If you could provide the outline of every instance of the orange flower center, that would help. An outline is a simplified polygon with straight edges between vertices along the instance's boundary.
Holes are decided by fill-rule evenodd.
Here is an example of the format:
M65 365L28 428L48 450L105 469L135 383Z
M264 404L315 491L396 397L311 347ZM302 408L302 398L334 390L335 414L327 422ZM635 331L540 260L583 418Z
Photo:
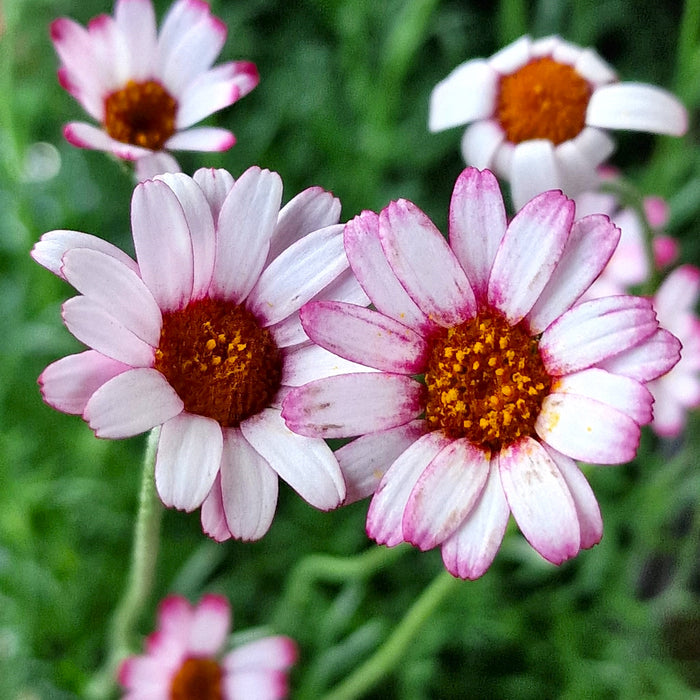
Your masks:
M159 345L156 351L154 367L164 375L181 398L187 411L215 419L224 427L233 427L268 406L280 387L282 368L282 356L270 332L260 326L250 310L230 302L206 298L192 302L183 309L164 313Z
M428 391L426 418L433 430L441 430L451 438L468 438L470 442L488 450L497 450L514 442L521 437L534 434L534 426L544 398L549 392L552 380L544 368L536 339L532 338L521 324L511 326L501 314L488 311L457 326L442 330L431 339L429 360L425 378Z
M214 659L198 657L188 657L173 678L170 689L170 700L223 700L221 685L223 673L219 664Z
M496 115L509 141L516 144L530 139L547 139L556 145L573 138L583 130L588 103L592 93L590 85L572 66L559 63L548 57L533 60L515 72L501 77L496 109Z
M116 140L154 150L160 150L175 131L175 122L177 103L161 84L155 81L136 82L131 79L125 87L108 95L105 99L105 129L110 136Z

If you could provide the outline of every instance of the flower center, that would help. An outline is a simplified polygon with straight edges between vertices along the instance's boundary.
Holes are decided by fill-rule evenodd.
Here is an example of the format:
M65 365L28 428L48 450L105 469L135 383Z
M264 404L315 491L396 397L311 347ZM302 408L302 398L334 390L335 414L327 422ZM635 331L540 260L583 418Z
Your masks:
M251 312L230 302L206 298L192 302L183 309L164 313L159 345L156 351L154 367L164 375L181 398L187 411L215 419L224 427L234 427L269 405L281 385L282 358L270 332L260 326Z
M441 430L451 438L468 438L471 443L489 450L498 450L522 437L534 434L534 426L544 398L549 392L552 380L544 368L536 340L519 324L512 327L501 314L486 312L453 328L445 329L431 339L429 360L425 378L428 391L426 417L433 430Z
M173 678L170 689L170 700L222 700L223 696L221 688L222 670L219 664L211 658L189 657L184 662Z
M153 81L137 82L130 80L125 87L108 95L105 99L105 119L104 126L108 134L116 140L154 150L160 150L175 130L175 120L177 104L175 100L160 83Z
M512 74L503 76L500 81L500 88L497 100L496 115L509 141L516 144L531 139L548 139L556 145L573 138L584 129L587 106L591 95L591 88L587 81L571 66L559 63L548 57L543 57L530 62Z

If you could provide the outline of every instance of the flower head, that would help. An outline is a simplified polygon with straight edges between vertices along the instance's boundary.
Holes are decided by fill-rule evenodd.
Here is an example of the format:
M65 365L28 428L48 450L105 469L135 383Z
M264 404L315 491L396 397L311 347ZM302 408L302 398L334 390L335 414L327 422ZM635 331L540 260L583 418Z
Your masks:
M123 159L137 160L163 149L213 151L227 150L236 142L233 134L225 129L210 127L189 128L195 123L215 112L232 104L252 90L259 80L255 65L245 61L235 61L211 67L223 47L227 31L222 21L211 15L208 4L202 0L177 0L169 10L158 34L151 0L116 0L114 16L101 15L90 21L87 29L67 18L56 19L51 26L51 37L61 61L58 76L61 84L103 128L82 122L68 123L63 133L69 142L78 147L108 151Z
M70 331L91 349L62 359L46 368L39 380L44 400L58 410L83 416L99 437L125 438L161 425L154 472L158 492L165 505L190 511L202 505L204 531L220 540L231 536L256 540L268 530L275 511L279 475L313 506L324 510L338 506L346 492L336 459L321 438L305 438L289 431L280 416L281 399L291 386L348 369L332 355L311 345L300 323L298 309L311 298L367 302L352 274L343 247L339 200L319 188L308 188L281 209L282 183L278 174L254 166L235 180L224 170L200 170L191 178L179 172L138 184L133 194L131 216L136 261L108 242L73 230L46 233L31 252L37 261L73 285L81 293L63 305L63 320Z
M546 559L557 564L598 543L603 531L597 500L574 460L607 464L627 462L635 456L642 424L650 422L652 398L644 383L668 370L678 359L678 340L659 327L649 299L615 296L574 305L603 268L617 244L619 232L606 216L595 215L574 221L574 203L557 190L538 195L507 224L503 200L492 172L467 168L457 180L450 207L448 244L424 213L407 200L394 201L378 215L367 211L345 226L345 247L351 266L376 310L339 302L311 302L301 309L302 324L313 341L346 359L377 370L369 374L352 373L314 381L288 392L281 412L289 427L307 437L359 437L336 452L347 483L346 502L374 494L367 518L367 534L389 547L405 540L424 550L440 545L446 567L456 576L476 579L488 568L501 542L510 512L533 547Z
M639 130L665 134L682 135L687 127L687 111L676 98L660 88L645 84L616 82L616 74L592 49L578 47L555 36L534 40L526 35L489 58L468 61L457 68L432 91L428 126L435 131L473 122L463 134L462 151L466 163L480 168L490 168L510 182L513 199L518 209L539 192L558 188L572 196L596 185L595 169L613 152L613 143L605 129Z
M254 700L275 700L286 697L288 692L287 672L297 657L296 645L290 638L278 636L263 638L244 644L225 654L224 650L231 624L231 613L229 603L224 597L210 594L204 596L196 607L180 596L168 596L159 606L156 631L146 639L146 654L128 657L120 666L118 680L126 692L125 699L148 698L152 700L235 700L239 698Z

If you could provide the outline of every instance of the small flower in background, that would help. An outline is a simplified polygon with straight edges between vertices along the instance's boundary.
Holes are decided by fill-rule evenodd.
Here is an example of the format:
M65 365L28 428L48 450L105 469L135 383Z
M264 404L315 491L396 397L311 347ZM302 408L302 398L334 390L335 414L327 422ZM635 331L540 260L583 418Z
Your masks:
M538 193L552 189L561 189L571 197L596 185L596 169L615 149L606 129L626 129L681 136L687 130L687 113L682 104L665 90L646 84L616 82L616 74L592 49L579 47L554 36L533 41L526 35L487 59L475 59L462 64L434 88L430 104L429 129L435 131L473 122L465 131L462 141L462 152L467 165L491 169L510 182L513 200L517 210Z
M63 305L63 319L70 332L91 349L53 362L38 379L45 402L63 412L82 415L100 438L128 438L161 425L155 465L156 488L165 505L190 511L202 505L202 528L216 539L259 539L269 528L276 508L279 475L314 507L325 510L338 506L345 496L345 485L334 454L321 438L306 438L289 431L280 415L281 401L289 387L355 367L310 343L300 323L298 309L311 299L335 299L362 304L369 302L351 272L343 245L343 225L338 223L341 203L330 193L316 187L302 191L281 210L282 182L277 173L252 167L235 180L224 170L199 170L192 179L182 173L164 175L137 185L132 199L131 220L137 262L116 247L87 233L55 230L44 235L31 252L35 260L74 286L81 294Z
M211 15L208 4L202 0L177 0L169 10L158 34L151 0L116 0L114 16L101 15L90 21L87 30L68 18L56 19L51 26L51 37L61 61L58 76L61 84L103 128L82 122L68 123L63 130L66 140L78 147L108 151L123 159L138 160L160 150L222 151L231 147L236 139L230 131L213 127L190 128L205 117L232 104L252 90L260 80L255 65L246 61L233 61L210 68L225 43L227 30L222 21Z
M262 638L245 644L226 653L224 649L231 625L231 613L229 604L225 597L210 594L204 596L196 607L180 596L170 596L162 601L158 611L156 631L146 639L146 654L128 657L119 668L118 681L126 691L124 700L237 700L242 697L251 700L275 700L288 695L288 670L295 663L297 655L296 645L291 638L279 636Z
M595 215L574 221L574 203L559 192L545 192L528 203L509 224L496 179L491 172L467 168L457 180L449 212L449 244L418 207L403 199L392 203L378 215L367 211L347 224L344 241L351 266L376 310L345 303L321 301L305 305L301 311L302 324L313 341L343 358L379 370L372 373L352 373L321 379L291 390L284 399L282 415L291 429L308 436L333 438L361 436L336 451L347 485L346 503L375 493L368 512L367 533L379 543L393 546L405 540L424 550L440 545L445 566L455 576L475 579L486 571L498 550L511 512L527 540L545 559L557 564L596 544L602 536L602 522L595 496L574 460L606 464L625 463L635 456L642 426L652 419L652 396L643 384L665 372L678 361L679 341L658 325L650 300L628 296L609 297L574 305L607 263L620 234L606 216Z

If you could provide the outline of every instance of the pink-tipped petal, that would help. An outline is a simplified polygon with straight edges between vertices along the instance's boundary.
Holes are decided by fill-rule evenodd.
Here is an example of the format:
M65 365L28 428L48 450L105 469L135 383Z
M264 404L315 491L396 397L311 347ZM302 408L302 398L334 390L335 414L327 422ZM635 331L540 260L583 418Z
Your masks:
M240 427L244 437L252 446L270 465L274 471L311 505L321 510L329 510L338 506L345 497L345 487L338 464L331 450L323 440L305 437L292 432L286 427L278 411L270 408L263 411L243 422Z
M394 546L404 541L402 522L407 502L412 491L421 474L440 451L450 444L451 440L438 431L433 431L421 437L403 452L389 468L371 502L368 512L366 526L368 535L380 544Z
M488 286L488 302L501 311L512 325L519 322L532 308L550 279L568 241L574 214L574 203L559 192L552 191L541 194L527 204L511 222L496 254Z
M368 372L375 371L371 368L344 359L332 353L317 345L304 345L290 351L285 354L281 381L283 386L300 386L314 380L326 377L357 372Z
M91 397L86 406L83 416L98 437L117 439L134 436L166 422L178 415L183 409L183 402L161 373L152 369L140 368L121 373L101 386Z
M186 130L175 133L165 144L166 148L173 150L197 151L210 152L220 152L228 150L235 144L236 140L232 132L226 129L218 127L193 127Z
M115 20L121 31L127 44L130 61L130 74L132 79L136 81L146 80L150 77L149 72L154 61L157 39L155 14L152 2L148 0L119 0L115 6Z
M165 505L189 512L200 506L210 491L221 463L223 439L221 426L213 419L183 411L162 426L157 452L155 468L155 480L159 496Z
M342 437L351 437L398 426L416 418L424 408L423 401L424 387L412 378L401 375L380 373L356 373L323 378L292 389L284 401L282 415L290 428L302 435L327 438Z
M272 636L253 641L236 648L223 658L223 665L227 672L232 673L247 670L283 670L294 664L299 654L295 642L288 637L278 636Z
M214 656L220 651L225 642L231 626L231 613L230 606L226 598L220 595L206 594L202 598L194 611L189 637L188 648L193 655Z
M428 550L440 544L457 530L480 497L489 472L490 455L470 443L465 437L453 441L436 455L418 479L406 503L402 523L403 534L406 541L423 550Z
M454 533L442 543L441 549L443 562L449 572L458 577L473 580L484 574L491 564L501 544L510 515L510 511L501 482L497 458L491 461L487 479L478 501L466 518Z
M532 438L524 438L502 450L499 456L499 465L502 484L511 511L521 531L533 548L547 560L557 565L576 555L580 548L580 528L575 504L564 478L554 462L542 445Z
M104 131L90 124L82 122L72 122L64 125L63 132L64 136L68 142L77 147L93 150L100 150L112 153L117 157L126 160L133 161L153 153L149 149L118 141L112 138Z
M221 208L234 183L234 179L229 172L223 169L207 168L201 168L194 172L193 179L200 186L209 204L214 222L217 222Z
M400 200L390 203L379 215L379 237L388 262L401 284L424 313L444 327L455 325L475 315L476 309L475 297L465 273L444 238L425 214L412 203L406 200Z
M450 204L449 221L449 243L456 257L465 272L478 301L485 300L489 276L498 247L505 234L507 223L503 200L498 183L494 175L488 169L482 172L473 168L466 168L456 181Z

